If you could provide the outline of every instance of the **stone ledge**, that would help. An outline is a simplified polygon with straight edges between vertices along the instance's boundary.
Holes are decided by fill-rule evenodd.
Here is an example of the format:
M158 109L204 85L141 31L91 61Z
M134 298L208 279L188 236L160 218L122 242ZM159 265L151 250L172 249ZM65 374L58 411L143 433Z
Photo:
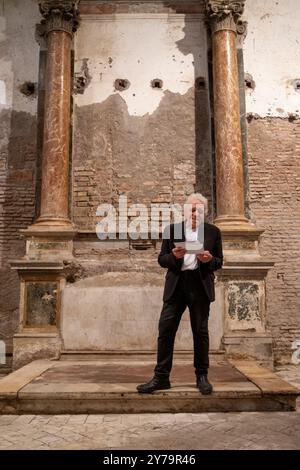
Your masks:
M300 395L300 390L295 387L289 383L285 381L276 375L271 371L261 366L255 361L249 361L237 360L229 359L229 362L240 372L259 388L264 396L267 395L277 395L281 394L290 395Z
M0 398L16 398L20 390L28 384L33 380L44 372L53 365L53 362L46 360L36 360L16 371L1 379L0 382Z
M16 260L11 260L9 261L11 268L11 269L21 271L36 271L41 270L46 271L44 270L55 271L62 271L64 268L63 262L57 261L39 260L20 259Z
M172 388L149 395L137 394L136 385L147 378L153 370L154 363L132 362L129 357L127 363L104 364L96 361L82 362L76 360L72 363L61 361L35 361L0 381L0 412L9 414L36 413L48 414L65 413L123 413L170 412L263 411L292 411L296 409L296 399L300 391L286 383L270 371L259 366L253 361L236 361L239 368L223 360L217 361L210 367L210 379L215 389L211 396L202 396L196 388L192 362L188 361L175 361L171 379ZM250 376L249 366L251 370L250 380L246 375Z

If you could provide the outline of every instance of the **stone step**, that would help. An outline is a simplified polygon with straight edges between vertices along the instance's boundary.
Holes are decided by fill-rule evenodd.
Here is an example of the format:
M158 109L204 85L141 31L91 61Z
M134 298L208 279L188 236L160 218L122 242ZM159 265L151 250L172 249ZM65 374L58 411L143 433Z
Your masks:
M209 376L214 388L212 395L203 397L196 388L192 360L184 358L175 359L171 377L172 389L164 391L158 391L150 395L139 395L136 390L136 385L150 379L153 374L154 361L127 357L127 361L120 361L118 357L105 359L103 356L100 360L87 361L41 360L34 361L0 380L0 413L5 414L64 414L101 413L186 412L249 411L291 411L296 409L296 400L300 393L298 389L281 379L276 374L252 361L237 361L236 363L214 358L210 368Z
M108 361L109 359L113 360L128 361L136 360L145 361L149 361L154 362L156 358L156 351L129 351L113 351L77 350L64 350L61 352L60 361L78 361L82 360L86 361L97 360L97 361L101 360ZM174 360L188 360L192 361L193 355L192 351L174 351ZM224 359L225 351L221 350L216 351L210 351L210 360L213 361L216 359Z

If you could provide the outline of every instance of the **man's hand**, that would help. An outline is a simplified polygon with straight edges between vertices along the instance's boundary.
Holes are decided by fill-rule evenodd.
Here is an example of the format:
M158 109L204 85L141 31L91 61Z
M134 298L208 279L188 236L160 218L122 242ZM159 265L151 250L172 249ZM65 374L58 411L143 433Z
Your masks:
M172 249L172 252L174 256L178 259L179 259L183 258L186 252L186 249L182 247L176 247Z
M213 256L212 257L211 253L207 250L203 252L198 254L197 257L198 260L204 263L206 263L212 260Z

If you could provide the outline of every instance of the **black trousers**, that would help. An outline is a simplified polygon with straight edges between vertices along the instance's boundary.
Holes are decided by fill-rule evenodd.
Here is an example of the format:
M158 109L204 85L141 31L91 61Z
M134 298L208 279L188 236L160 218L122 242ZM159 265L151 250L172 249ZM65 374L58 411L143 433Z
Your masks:
M210 301L205 291L200 278L200 274L197 270L191 270L181 271L180 277L176 286L175 292L169 300L164 302L159 321L159 330L157 354L157 363L155 369L155 375L161 378L168 378L172 368L174 344L176 333L183 313L188 306L189 310L191 326L193 335L194 351L194 365L196 375L203 374L207 374L209 363L209 345L208 322L210 305Z

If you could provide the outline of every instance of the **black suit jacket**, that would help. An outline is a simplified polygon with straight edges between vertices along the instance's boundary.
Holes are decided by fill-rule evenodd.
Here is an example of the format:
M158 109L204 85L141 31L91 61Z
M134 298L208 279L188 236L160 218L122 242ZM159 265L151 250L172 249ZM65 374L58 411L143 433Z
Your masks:
M174 293L184 259L178 259L173 255L172 250L175 246L174 241L185 241L184 226L184 222L177 224L172 224L165 229L160 253L158 257L158 262L161 267L168 268L165 279L165 284L163 297L163 301L167 301ZM198 260L198 267L200 279L211 302L215 300L214 276L214 271L221 268L223 263L223 259L221 233L220 229L214 225L204 222L204 249L209 250L213 257L210 262L204 263Z

